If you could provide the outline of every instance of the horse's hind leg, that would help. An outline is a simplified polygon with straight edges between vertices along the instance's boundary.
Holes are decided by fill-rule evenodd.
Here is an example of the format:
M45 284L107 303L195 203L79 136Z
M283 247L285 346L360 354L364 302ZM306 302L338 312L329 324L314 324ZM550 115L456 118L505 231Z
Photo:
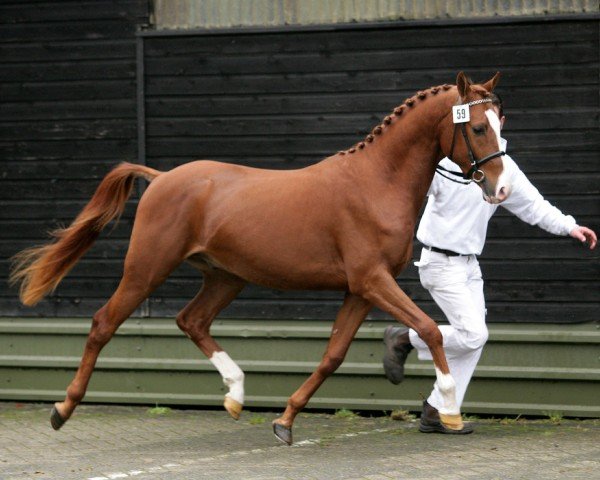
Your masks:
M296 416L305 406L313 395L325 380L329 376L342 364L351 342L372 306L372 304L360 297L347 294L343 305L337 315L326 351L317 369L289 399L286 410L282 416L273 422L274 433L278 439L288 444L292 444L292 425Z
M177 324L211 361L222 375L224 383L229 387L229 392L225 395L224 407L235 420L239 419L244 401L244 374L238 366L217 343L209 333L210 326L216 315L234 299L246 285L245 281L233 275L221 270L211 270L204 273L204 283L202 289L196 296L177 316Z
M84 396L97 359L100 352L112 337L118 328L146 297L142 294L128 288L127 283L122 281L119 287L108 303L95 313L82 358L78 369L74 378L68 387L66 397L63 402L56 403L52 411L51 418L52 427L57 431L71 415Z
M130 247L126 258L123 277L117 289L110 299L94 316L81 361L74 378L67 389L65 401L56 403L51 414L51 426L57 430L66 422L84 396L95 365L102 348L108 343L118 328L151 293L171 272L182 260L179 256L176 240L164 240L159 234L159 226L152 228L145 226L146 235L132 236ZM148 243L147 238L158 239Z

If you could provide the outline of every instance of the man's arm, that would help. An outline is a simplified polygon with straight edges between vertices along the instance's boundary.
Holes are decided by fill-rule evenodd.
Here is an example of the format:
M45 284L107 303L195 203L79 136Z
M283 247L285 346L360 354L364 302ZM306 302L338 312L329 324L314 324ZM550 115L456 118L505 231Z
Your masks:
M556 235L568 235L583 242L588 242L591 249L595 248L597 241L596 233L587 227L578 225L572 216L563 214L560 210L549 203L531 183L510 157L505 156L505 166L511 173L511 185L512 191L508 199L504 201L501 205L522 220L532 225L536 225L545 230Z

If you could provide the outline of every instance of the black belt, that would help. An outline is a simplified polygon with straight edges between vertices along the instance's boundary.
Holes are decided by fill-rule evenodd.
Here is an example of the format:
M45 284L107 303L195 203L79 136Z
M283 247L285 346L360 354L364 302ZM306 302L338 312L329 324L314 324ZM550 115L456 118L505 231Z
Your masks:
M449 250L439 248L431 246L424 245L424 248L431 251L447 255L452 257L457 256L467 256L469 255L462 254Z

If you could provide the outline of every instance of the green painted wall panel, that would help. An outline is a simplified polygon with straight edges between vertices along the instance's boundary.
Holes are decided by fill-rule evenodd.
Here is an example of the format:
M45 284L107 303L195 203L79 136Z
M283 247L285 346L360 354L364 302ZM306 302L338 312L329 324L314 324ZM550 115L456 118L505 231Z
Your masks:
M597 382L575 381L499 379L474 378L463 411L471 413L531 413L542 414L547 411L559 411L567 415L600 416ZM208 406L221 405L225 390L218 375L213 372L136 371L127 373L97 369L90 384L86 401L203 405ZM393 386L380 376L346 375L333 375L310 401L309 408L359 408L369 410L388 410L398 408L419 409L422 395L426 395L433 383L433 378L423 377L410 377L402 386ZM10 380L0 391L3 399L24 400L59 400L65 394L59 386L68 384L73 374L73 370L15 369L8 370L1 368L0 375ZM247 407L276 407L283 410L288 397L305 380L306 374L251 374L246 375Z
M472 413L517 414L540 414L551 411L559 411L566 415L600 417L600 330L596 324L576 325L498 325L490 325L490 338L465 400L464 411ZM132 319L122 327L100 357L85 400L101 402L183 404L201 406L221 405L226 390L213 366L177 328L171 319ZM315 368L325 348L330 328L329 322L291 322L219 321L212 328L213 334L246 373L247 406L284 408L287 399ZM80 319L45 320L33 319L0 319L0 399L23 400L60 400L78 365L89 327L89 321ZM430 362L418 362L413 354L407 365L407 380L399 386L392 385L384 378L381 363L384 322L367 322L359 332L343 365L319 390L308 406L315 408L358 408L370 410L387 410L401 407L419 410L422 396L427 395L434 381L434 373Z

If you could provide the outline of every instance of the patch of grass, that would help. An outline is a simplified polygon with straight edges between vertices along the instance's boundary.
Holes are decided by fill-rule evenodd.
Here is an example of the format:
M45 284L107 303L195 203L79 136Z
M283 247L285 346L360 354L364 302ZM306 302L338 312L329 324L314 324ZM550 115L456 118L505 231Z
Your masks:
M392 430L391 430L387 433L390 435L398 435L396 436L403 435L407 435L418 434L420 433L418 429L416 428L400 428Z
M545 416L546 415L547 415L550 422L554 424L559 425L563 419L563 417L562 412L556 411L550 411L546 412L543 412Z
M330 446L334 443L335 439L335 437L331 435L326 435L319 439L318 444L321 447L326 447Z
M260 425L265 423L266 422L266 418L259 415L254 415L247 421L252 425Z
M514 418L510 417L506 417L502 419L499 420L499 423L503 425L513 425L518 423L520 419L521 415L520 413L518 416Z
M395 410L393 410L390 415L390 419L397 421L412 421L416 419L416 415L412 414L407 410L399 409Z
M350 420L359 418L359 415L352 411L347 409L340 409L335 412L335 415L334 413L335 418L344 419L350 419Z
M156 406L147 410L148 415L154 415L158 416L162 415L166 415L172 412L172 409L168 407L161 407L157 405Z
M475 415L462 414L462 417L463 421L471 422L479 420L480 418L479 416Z

